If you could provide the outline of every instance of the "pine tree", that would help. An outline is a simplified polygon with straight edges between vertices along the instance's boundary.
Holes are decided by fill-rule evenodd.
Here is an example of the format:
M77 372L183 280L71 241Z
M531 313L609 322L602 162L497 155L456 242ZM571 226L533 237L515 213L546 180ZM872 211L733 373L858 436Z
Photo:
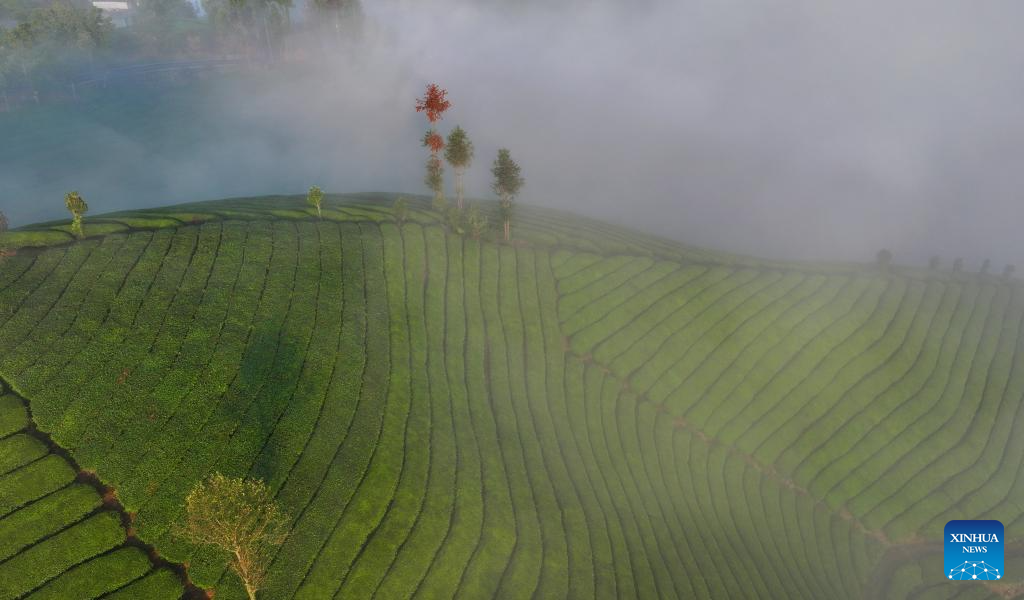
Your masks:
M492 189L499 197L500 214L504 225L504 238L507 242L511 237L511 220L513 212L513 200L525 182L521 175L521 170L517 163L511 158L509 150L503 148L498 151L498 156L491 167L494 178Z
M464 173L471 163L474 155L474 148L466 133L460 126L456 126L449 134L445 151L445 158L452 167L456 175L455 187L457 206L461 211L464 204Z

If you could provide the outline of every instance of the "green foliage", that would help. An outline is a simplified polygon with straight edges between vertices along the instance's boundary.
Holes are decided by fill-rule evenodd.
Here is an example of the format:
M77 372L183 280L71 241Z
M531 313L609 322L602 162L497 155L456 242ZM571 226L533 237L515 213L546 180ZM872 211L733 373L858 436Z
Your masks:
M288 18L288 10L293 4L293 0L202 0L202 5L210 23L218 34L218 40L223 49L248 54L254 53L257 46L261 44L268 55L275 56L280 53L280 48L289 23Z
M193 4L188 0L138 0L136 10L128 33L139 43L141 51L151 55L159 54L165 56L181 51L191 37L194 47L196 37L202 34L205 26L197 17Z
M449 205L444 209L445 223L449 232L459 235L463 235L466 231L466 216L465 211L454 205Z
M178 533L193 543L211 545L230 556L229 568L241 578L251 600L255 599L256 591L263 587L269 565L277 546L283 543L288 534L289 518L276 503L270 491L262 480L249 480L227 477L217 472L196 484L185 499L185 521Z
M28 549L0 565L0 597L8 598L19 597L43 583L82 562L122 544L126 537L118 516L111 512L100 512Z
M8 252L5 242L6 235L9 225L9 223L5 214L0 210L0 260L3 260L7 256Z
M395 221L403 225L408 217L408 201L404 196L400 196L395 199L392 207L392 211Z
M96 52L107 45L113 31L113 25L100 9L90 6L84 7L70 3L57 2L43 5L23 6L12 11L20 16L17 24L9 30L0 29L0 71L5 72L4 82L15 79L34 90L40 78L54 77L83 66L94 61Z
M504 240L509 240L511 236L511 220L513 216L513 200L518 193L525 181L521 176L521 170L517 163L511 158L509 150L503 148L498 150L498 155L492 166L492 174L494 178L491 189L499 196L499 213L504 225Z
M183 590L180 582L173 572L165 568L161 568L152 571L144 577L133 582L104 597L104 600L180 600Z
M13 511L62 487L68 483L74 478L75 474L64 460L54 455L50 455L40 460L32 463L22 468L0 477L0 517L4 517Z
M5 560L29 547L34 543L81 519L100 505L101 499L94 489L84 484L74 484L68 487L53 493L0 520L0 533L4 534L0 539L0 560Z
M443 166L440 159L435 156L431 156L426 163L426 173L424 179L424 183L433 193L433 208L437 211L442 213L445 205L444 197Z
M493 164L491 170L493 177L492 189L501 199L511 201L518 193L525 181L521 174L521 170L519 166L511 157L509 150L503 148L498 150L498 155Z
M65 194L65 204L68 211L72 214L73 218L71 228L72 233L79 238L83 238L84 234L82 226L82 220L83 216L88 210L88 205L77 191L73 191Z
M378 597L776 597L841 598L926 596L936 590L901 553L939 534L947 519L1003 515L1012 540L1020 536L1023 445L1017 441L1015 412L1024 384L1019 347L1024 305L1012 285L982 277L877 276L858 266L767 263L675 245L601 223L528 206L517 207L517 234L530 245L499 245L472 240L474 215L490 214L493 204L472 204L464 214L465 239L417 212L398 228L399 202L388 194L366 194L332 205L326 220L310 219L306 198L244 199L148 211L133 218L207 218L207 223L111 235L17 255L0 268L0 374L31 399L36 423L117 488L140 536L172 560L187 560L192 579L231 599L244 594L213 549L197 550L171 536L190 486L214 469L263 479L280 507L297 516L273 558L263 593L266 598ZM136 576L111 597L180 597L180 585L167 570L138 575L144 565L97 563L122 549L80 559L47 536L75 522L95 498L60 502L75 474L46 475L39 447L20 433L28 421L22 404L0 400L0 490L0 567L28 553L58 557L39 570L49 597L107 597L109 586ZM3 486L22 490L52 478L46 486L7 500ZM46 224L25 231L48 233L60 225Z
M0 475L4 475L13 470L37 459L45 455L49 451L44 444L32 436L21 433L0 439Z
M464 177L465 171L471 164L474 153L474 148L466 133L460 126L456 126L449 134L445 148L445 158L453 168L456 177L455 181L456 203L459 210L464 208Z
M124 547L107 554L101 555L68 570L27 597L33 600L62 600L70 598L78 598L113 597L104 595L129 585L150 571L151 565L146 554L136 547ZM160 590L155 590L152 595L141 594L133 597L149 600L159 598L178 598L183 591L181 584L173 574L168 580L163 581Z
M466 217L467 228L472 238L478 241L488 229L489 225L487 216L483 215L478 205L474 204L469 207Z
M460 126L456 125L448 135L447 142L445 149L445 160L456 169L463 169L467 167L471 164L474 154L474 147L465 131Z
M316 209L318 218L322 218L321 206L323 198L323 194L320 188L316 186L311 186L307 195L307 202Z

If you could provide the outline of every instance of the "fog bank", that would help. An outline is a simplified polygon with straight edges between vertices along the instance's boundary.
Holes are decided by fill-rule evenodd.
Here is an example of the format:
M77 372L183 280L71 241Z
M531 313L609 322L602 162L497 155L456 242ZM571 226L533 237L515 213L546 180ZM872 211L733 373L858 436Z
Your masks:
M426 151L417 144L427 121L411 109L427 81L447 87L454 106L439 126L442 132L461 124L476 144L477 157L467 179L468 194L489 197L488 170L498 147L509 147L528 180L521 201L579 212L708 247L778 258L868 260L883 246L893 250L899 262L924 262L931 254L981 261L1024 263L1019 224L1024 218L1024 148L1024 45L1014 30L1024 17L1024 5L1004 1L968 4L951 0L837 3L805 1L735 3L678 1L540 3L509 8L493 2L364 0L362 32L343 48L329 51L309 37L292 40L309 59L261 76L230 77L151 111L166 126L91 124L82 150L66 149L46 164L0 163L0 206L16 224L62 216L61 190L80 189L96 212L236 195L299 193L313 183L332 191L424 191L421 172Z

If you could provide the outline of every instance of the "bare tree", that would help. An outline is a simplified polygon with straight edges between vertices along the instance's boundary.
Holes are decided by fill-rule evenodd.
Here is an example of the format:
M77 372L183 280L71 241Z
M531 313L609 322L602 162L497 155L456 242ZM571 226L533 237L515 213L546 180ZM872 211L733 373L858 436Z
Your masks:
M229 567L241 579L250 600L255 600L257 591L263 587L274 547L283 543L288 533L290 519L275 502L271 493L262 480L246 480L215 473L191 489L185 501L185 521L178 529L178 534L194 543L212 545L230 555Z

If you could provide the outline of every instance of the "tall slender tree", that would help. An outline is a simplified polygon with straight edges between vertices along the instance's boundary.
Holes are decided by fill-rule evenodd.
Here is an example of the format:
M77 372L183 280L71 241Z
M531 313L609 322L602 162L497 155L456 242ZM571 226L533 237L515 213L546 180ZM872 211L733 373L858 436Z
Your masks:
M434 207L443 211L444 205L443 166L439 157L439 153L444 147L444 138L435 130L435 124L452 105L447 98L447 91L436 84L432 83L427 85L424 97L417 99L415 108L417 112L424 112L428 119L429 128L422 139L422 145L430 149L431 156L426 165L425 181L434 194Z
M513 200L525 182L519 166L512 158L508 149L503 148L498 151L498 155L494 162L491 170L494 177L492 189L499 197L499 207L504 226L504 238L507 242L511 237L511 220L513 212Z
M456 126L448 135L445 151L445 158L452 167L455 173L455 187L457 207L462 211L464 200L464 173L471 163L474 155L474 147L466 133L460 126Z
M424 182L433 193L433 208L443 213L446 203L444 198L443 183L443 168L441 160L437 156L431 155L428 159L426 165L426 173L424 178Z
M88 205L77 191L73 191L65 194L65 205L73 217L71 228L72 233L79 238L84 237L82 222L83 215L88 211Z

